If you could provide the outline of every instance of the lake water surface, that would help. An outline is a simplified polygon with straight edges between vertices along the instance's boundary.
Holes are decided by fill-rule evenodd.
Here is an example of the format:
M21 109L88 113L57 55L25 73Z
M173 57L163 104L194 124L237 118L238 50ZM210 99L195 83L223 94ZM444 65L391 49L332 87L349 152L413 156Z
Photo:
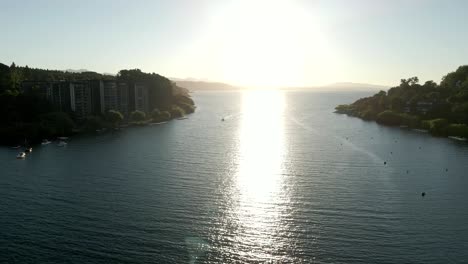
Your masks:
M25 160L15 160L17 150L0 147L0 263L348 263L466 263L468 259L468 144L399 128L392 128L333 113L335 105L351 102L369 93L250 91L246 92L196 92L193 96L198 108L187 120L175 120L162 125L132 128L117 133L72 138L67 147L61 148L55 144L35 147Z

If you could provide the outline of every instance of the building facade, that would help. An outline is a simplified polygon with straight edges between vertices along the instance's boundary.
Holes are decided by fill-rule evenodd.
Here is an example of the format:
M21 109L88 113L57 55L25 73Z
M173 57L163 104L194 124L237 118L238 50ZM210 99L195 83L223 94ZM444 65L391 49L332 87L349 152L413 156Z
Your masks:
M70 96L70 106L71 110L75 115L79 119L83 119L93 114L93 103L90 83L87 81L81 81L77 82L69 82Z
M115 80L85 80L81 81L59 81L49 82L27 81L22 83L22 92L35 94L49 101L55 105L58 111L68 112L72 114L78 119L83 119L89 116L105 114L108 110L116 110L122 113L127 118L131 112L137 110L148 113L152 110L152 106L155 102L151 101L149 97L155 97L154 92L149 89L147 85L140 83L132 83L118 82Z
M135 102L135 110L141 111L147 113L149 112L148 93L148 87L142 84L135 84L134 86L134 90L135 96L134 94Z

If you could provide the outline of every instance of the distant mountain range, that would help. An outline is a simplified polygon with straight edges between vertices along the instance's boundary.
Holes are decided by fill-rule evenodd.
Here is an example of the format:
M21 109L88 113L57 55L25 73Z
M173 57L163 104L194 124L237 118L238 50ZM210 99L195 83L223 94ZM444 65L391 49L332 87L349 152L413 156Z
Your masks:
M300 89L298 90L306 89L323 90L323 91L327 90L340 91L374 91L387 90L391 87L387 86L370 84L364 83L342 82L336 82L338 83L334 83L326 85L321 86L301 87L294 87L291 89Z
M88 71L90 70L84 69L77 69L79 70L71 69L66 69L65 72L76 73L90 72Z
M244 88L240 87L220 82L201 81L197 80L189 79L185 79L171 78L172 81L176 82L177 86L178 86L189 89L190 91L209 90L235 90L242 89Z
M93 72L95 71L91 71L86 69L77 69L79 70L71 69L66 69L65 72L74 73L82 73ZM105 72L100 74L103 74L101 75L116 76L116 74L114 73L109 73Z
M386 90L390 87L387 86L362 83L341 82L331 84L322 86L295 87L286 87L281 89L286 90L324 90L335 90L344 91L348 90L359 91L373 91ZM242 87L220 82L200 81L202 80L187 79L171 78L178 86L186 88L192 91L215 90L234 90L245 89L245 87Z

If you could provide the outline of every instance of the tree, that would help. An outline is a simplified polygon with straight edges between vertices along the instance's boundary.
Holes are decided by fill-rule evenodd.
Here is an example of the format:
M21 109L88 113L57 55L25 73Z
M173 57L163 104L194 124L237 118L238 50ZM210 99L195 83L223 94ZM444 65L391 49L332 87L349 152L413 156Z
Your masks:
M419 78L415 76L416 77L412 77L408 79L408 81L411 86L415 85L419 83Z
M161 111L159 109L155 108L150 114L151 118L155 121L159 120L160 119Z
M21 68L16 66L14 62L13 62L10 67L10 89L13 91L18 91L20 87L22 80L23 82L23 77L22 70Z
M145 120L146 118L146 114L143 112L138 110L131 112L130 119L134 122L141 122Z
M67 135L71 134L72 130L74 127L74 123L67 113L61 112L51 112L41 116L41 126L43 131L45 131L48 136L60 136Z
M103 125L102 119L98 116L90 116L86 118L85 123L85 129L88 131L93 132L97 130L102 128L102 123Z
M172 105L171 110L170 108L170 113L173 118L176 118L181 117L185 115L185 111L180 107L176 105Z
M162 111L161 114L161 121L167 121L171 119L171 114L167 111Z
M109 123L110 121L111 126L114 128L118 127L121 122L122 122L123 118L123 116L119 111L115 110L109 110L106 114L106 118Z

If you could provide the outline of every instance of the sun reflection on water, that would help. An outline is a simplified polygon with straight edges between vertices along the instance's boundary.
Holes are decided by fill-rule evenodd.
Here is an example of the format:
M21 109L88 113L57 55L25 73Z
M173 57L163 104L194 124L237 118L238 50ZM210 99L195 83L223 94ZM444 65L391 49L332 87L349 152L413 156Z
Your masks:
M237 220L237 226L241 228L236 234L236 240L246 248L240 249L238 253L248 249L246 253L250 259L269 259L280 246L275 240L277 229L280 224L281 210L279 205L284 198L282 189L283 161L285 155L284 138L284 111L285 105L283 92L274 90L263 91L247 91L242 94L242 115L240 126L238 148L238 168L235 181L236 189L234 215Z

